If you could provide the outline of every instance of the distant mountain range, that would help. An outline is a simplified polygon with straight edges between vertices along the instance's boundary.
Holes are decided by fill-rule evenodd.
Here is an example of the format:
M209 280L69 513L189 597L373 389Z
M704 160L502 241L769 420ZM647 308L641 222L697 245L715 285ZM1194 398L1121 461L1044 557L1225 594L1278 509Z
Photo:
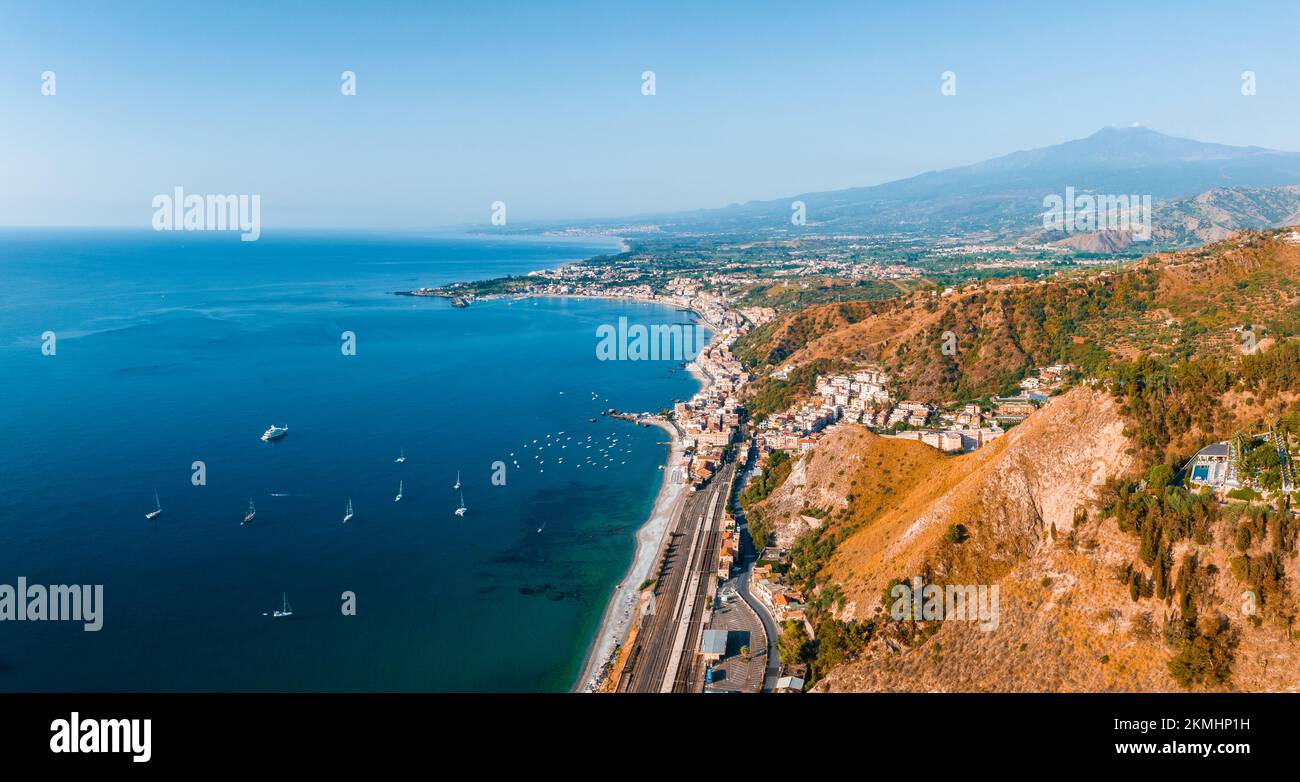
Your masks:
M1215 188L1190 197L1157 202L1153 207L1152 238L1155 246L1162 248L1181 248L1219 241L1243 229L1255 229L1300 224L1300 185L1287 185L1271 188ZM1131 232L1119 230L1078 233L1040 231L1030 233L1027 237L1070 248L1080 252L1103 253L1123 252L1131 246L1138 250L1149 249L1152 245L1135 245Z
M874 186L794 195L787 198L647 218L669 232L796 232L803 229L790 225L791 202L802 201L807 209L807 230L861 233L903 232L924 235L978 235L1009 239L1032 235L1042 230L1043 198L1054 193L1063 197L1068 186L1080 193L1150 196L1155 203L1155 238L1158 243L1177 245L1215 240L1239 228L1263 228L1294 217L1300 202L1300 153L1216 144L1174 137L1141 127L1106 128L1085 138L1043 148L1017 152L971 165L927 173ZM1108 237L1102 244L1125 244L1123 237Z

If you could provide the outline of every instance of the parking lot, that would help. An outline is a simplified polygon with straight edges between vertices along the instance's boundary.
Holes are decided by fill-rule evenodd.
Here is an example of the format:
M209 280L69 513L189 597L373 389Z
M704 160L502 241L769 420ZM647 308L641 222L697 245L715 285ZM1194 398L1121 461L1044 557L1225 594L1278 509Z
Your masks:
M704 688L710 691L726 691L757 692L761 689L766 663L766 639L760 622L752 610L736 595L721 602L721 607L714 611L711 627L728 631L727 652L721 660L713 664L713 682ZM720 592L720 596L734 593L733 585L729 582Z

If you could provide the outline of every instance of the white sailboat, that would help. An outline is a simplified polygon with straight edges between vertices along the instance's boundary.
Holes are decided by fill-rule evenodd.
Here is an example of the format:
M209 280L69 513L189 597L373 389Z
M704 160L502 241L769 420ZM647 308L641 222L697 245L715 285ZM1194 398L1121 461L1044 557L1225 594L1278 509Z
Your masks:
M350 522L353 518L353 511L352 504L350 498L347 503L346 513L342 521L346 523Z
M405 462L406 458L404 455L404 450L403 448L399 455L400 456L395 459L395 463L401 464Z
M462 517L464 516L467 509L464 503L463 496L462 492L460 501L460 505L455 511L455 515Z
M241 526L249 523L254 519L256 512L252 498L250 496L249 508L242 521Z
M287 602L287 594L282 593L282 608L273 612L271 617L278 618L282 618L292 616L293 612L291 605Z
M399 480L399 490L395 498L394 502L399 502L402 500L403 492L403 484L401 480Z
M454 483L453 489L458 490L461 488L461 484L460 475L459 471L457 471L457 475L455 485Z
M155 490L155 502L156 508L145 516L146 520L152 520L161 515L161 508L157 493Z

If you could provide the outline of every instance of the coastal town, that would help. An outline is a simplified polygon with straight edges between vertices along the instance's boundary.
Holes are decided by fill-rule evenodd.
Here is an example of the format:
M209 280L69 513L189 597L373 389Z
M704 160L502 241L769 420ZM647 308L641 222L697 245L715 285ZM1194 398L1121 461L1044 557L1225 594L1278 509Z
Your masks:
M859 361L857 366L809 375L803 364L776 362L760 375L736 354L737 342L782 315L778 308L755 303L751 286L778 277L797 292L813 290L812 277L824 273L903 282L916 279L916 268L879 262L860 269L853 255L819 257L795 246L783 248L789 263L759 274L743 263L716 263L706 271L639 265L636 249L610 260L565 265L507 279L406 291L406 295L450 298L454 307L497 298L584 297L649 303L693 313L712 335L677 360L702 384L698 392L658 413L611 413L631 421L660 427L673 436L653 540L639 540L637 561L611 601L578 688L590 692L803 691L815 677L798 659L784 659L778 646L791 627L811 642L818 638L815 595L806 593L794 557L794 532L753 541L738 498L749 482L779 462L806 458L827 436L843 427L860 427L879 437L913 441L953 458L993 445L1068 390L1102 382L1076 365L1064 361L1021 370L1014 386L977 398L943 402L907 396L906 387L881 364ZM1282 432L1270 431L1205 445L1177 474L1188 489L1206 489L1222 503L1263 502L1295 491L1293 445ZM788 403L756 413L746 406L763 381L796 382L800 385ZM930 289L921 295L937 300L977 293L977 282ZM989 254L988 263L1000 264L992 248L968 246L945 251ZM804 530L820 529L824 520L804 515ZM988 291L1009 291L1007 284L990 284Z
M834 423L860 424L884 436L915 440L947 453L963 453L975 450L1003 435L1006 427L1023 421L1054 393L1063 389L1073 368L1068 365L1055 365L1041 368L1021 382L1022 396L990 397L986 404L970 401L953 410L940 410L933 404L911 400L896 400L888 388L891 378L877 367L846 374L816 377L814 398L789 409L772 414L761 423L757 444L762 453L777 450L796 453L808 450L817 442L822 431Z
M800 665L781 666L776 646L782 622L797 621L815 638L801 591L785 582L789 550L765 545L746 556L736 496L748 477L763 469L775 451L797 454L812 448L829 425L858 424L884 435L916 440L950 453L974 450L1004 433L999 424L1022 420L1047 393L1058 387L1066 368L1050 366L1041 372L1042 385L1024 386L1036 399L994 399L989 410L973 404L952 412L939 411L932 404L894 399L888 374L870 366L848 374L817 377L812 395L791 408L751 422L742 401L746 387L756 379L731 351L737 339L776 316L772 308L743 306L732 299L736 277L715 273L701 277L671 276L645 283L641 271L586 265L571 265L532 272L509 289L469 292L456 287L409 290L408 295L449 297L454 307L497 297L590 297L652 303L695 313L714 333L699 352L685 356L687 368L702 384L690 399L676 401L667 415L615 413L630 420L658 425L675 435L664 481L685 491L654 557L659 565L631 596L632 585L624 582L606 614L604 638L598 638L581 687L585 691L723 690L800 692L807 675ZM628 624L613 615L614 604L622 605L633 620ZM677 545L688 536L693 540L682 563ZM885 275L913 276L912 269L886 268ZM675 624L685 622L693 631L673 632Z
M971 402L946 410L929 403L896 398L890 376L879 367L864 367L848 373L816 376L812 393L791 407L752 421L742 400L755 377L731 351L737 339L774 317L772 309L737 306L720 280L670 276L658 289L648 284L615 285L595 280L578 281L571 267L531 273L525 296L585 296L650 302L693 312L715 331L710 341L686 364L703 386L691 399L675 401L666 419L647 413L626 415L630 420L655 423L674 433L677 446L671 452L666 481L684 487L688 497L708 492L710 503L694 531L685 508L676 515L656 557L659 574L640 584L631 622L589 662L583 691L723 690L800 692L807 674L799 664L782 665L776 647L782 623L797 621L811 639L816 637L801 590L786 581L790 549L763 544L746 557L742 515L734 499L749 477L764 469L776 451L795 457L813 448L830 426L859 425L882 436L914 440L950 454L968 453L991 442L1036 411L1050 396L1066 388L1078 373L1065 364L1040 367L1020 382L1020 395ZM659 607L674 606L673 620L687 623L699 632L673 634ZM677 541L696 534L684 564L678 561ZM778 378L791 372L787 366L772 372ZM684 566L692 577L671 574ZM686 599L698 590L699 601ZM656 631L663 639L652 643Z

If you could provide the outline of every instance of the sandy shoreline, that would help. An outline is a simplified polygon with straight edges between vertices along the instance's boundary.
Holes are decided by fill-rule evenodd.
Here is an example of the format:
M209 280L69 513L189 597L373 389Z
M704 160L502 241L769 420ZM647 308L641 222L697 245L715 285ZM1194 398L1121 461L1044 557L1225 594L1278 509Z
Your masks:
M659 491L649 517L636 533L636 551L628 570L615 588L605 609L598 629L589 647L580 676L573 687L575 692L587 692L592 690L601 671L612 659L616 646L627 638L635 618L633 612L638 602L639 587L649 576L661 553L671 529L679 517L688 494L686 483L672 483L672 467L681 463L684 450L682 440L675 423L655 416L645 420L670 434L671 445ZM479 301L520 298L565 298L628 301L665 306L681 306L670 302L639 296L576 294L527 293L518 295L495 294L479 297ZM701 391L712 385L712 379L693 361L687 365L689 373L699 382ZM691 307L690 312L716 335L721 332L721 328L707 320L701 312Z
M672 482L672 468L681 463L685 451L677 426L671 421L656 417L644 420L669 433L671 443L669 455L664 467L661 485L649 517L636 533L636 548L631 565L612 593L585 659L581 674L573 688L577 692L591 691L603 668L612 661L615 648L627 638L635 618L633 612L638 602L639 586L646 580L661 554L670 530L679 518L688 495L687 484ZM680 304L637 295L597 295L574 293L561 294L543 293L508 294L500 293L476 297L478 301L524 298L566 298L629 301L681 308ZM700 383L700 392L712 385L712 379L693 361L687 365L689 373ZM692 307L688 310L717 336L723 330L707 319L702 312ZM631 250L628 241L620 237L622 253Z
M659 557L668 533L680 515L688 493L686 483L672 483L672 467L681 463L684 447L675 423L658 418L647 420L670 434L672 444L659 491L649 518L637 531L635 555L628 571L616 586L603 615L601 624L589 650L581 675L574 689L579 692L591 691L601 670L610 660L616 646L626 639L631 628L638 597L638 588L648 577ZM691 373L700 383L702 390L712 383L693 361L688 367Z

